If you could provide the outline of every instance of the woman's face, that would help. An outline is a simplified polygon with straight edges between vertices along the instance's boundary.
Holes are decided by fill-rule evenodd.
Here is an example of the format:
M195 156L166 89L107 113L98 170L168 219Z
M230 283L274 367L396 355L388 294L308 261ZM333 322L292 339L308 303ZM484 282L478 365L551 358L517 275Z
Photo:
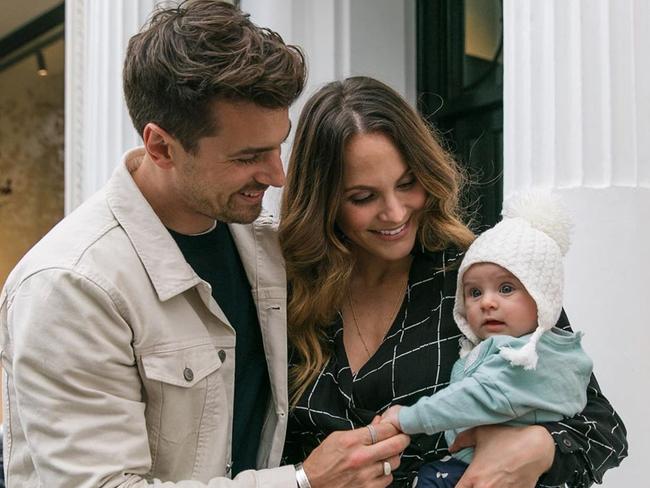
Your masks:
M408 256L414 246L421 213L426 201L425 191L405 162L403 157L389 138L381 133L356 134L351 138L344 151L343 191L341 204L337 217L337 224L352 244L352 249L360 255L387 261L396 261Z

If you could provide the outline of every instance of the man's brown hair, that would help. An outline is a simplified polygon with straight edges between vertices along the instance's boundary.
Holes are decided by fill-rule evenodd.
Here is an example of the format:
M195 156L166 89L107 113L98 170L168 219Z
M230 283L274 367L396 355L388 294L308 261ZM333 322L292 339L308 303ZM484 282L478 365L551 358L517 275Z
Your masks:
M154 122L179 140L186 150L195 152L199 138L214 134L217 129L211 110L212 102L218 99L252 102L267 108L286 108L301 94L306 76L305 58L298 46L286 45L278 33L257 26L249 20L249 16L228 3L211 0L185 0L174 8L157 8L146 26L129 41L123 73L125 99L134 126L141 136L147 123Z

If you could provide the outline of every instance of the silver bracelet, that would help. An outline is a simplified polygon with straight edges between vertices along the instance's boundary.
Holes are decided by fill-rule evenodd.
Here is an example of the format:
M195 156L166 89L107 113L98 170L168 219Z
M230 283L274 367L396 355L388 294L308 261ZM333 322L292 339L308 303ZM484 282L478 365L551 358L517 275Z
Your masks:
M310 482L304 470L302 463L295 464L296 483L298 488L311 488Z

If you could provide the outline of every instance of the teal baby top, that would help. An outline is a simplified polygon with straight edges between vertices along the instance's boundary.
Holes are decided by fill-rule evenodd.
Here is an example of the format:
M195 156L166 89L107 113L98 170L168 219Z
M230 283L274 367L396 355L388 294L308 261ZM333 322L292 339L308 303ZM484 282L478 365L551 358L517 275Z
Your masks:
M432 396L420 398L413 406L400 408L399 419L403 431L408 434L445 432L447 443L451 445L459 432L475 426L500 423L519 426L560 420L565 417L572 417L583 409L586 403L586 392L593 366L592 362L581 347L581 334L555 328L543 334L537 345L538 361L536 369L527 370L519 366L513 366L499 354L501 347L521 348L528 342L529 335L518 338L502 335L492 336L478 344L469 354L455 363L452 372L449 386ZM468 463L472 460L473 449L465 449L452 456Z

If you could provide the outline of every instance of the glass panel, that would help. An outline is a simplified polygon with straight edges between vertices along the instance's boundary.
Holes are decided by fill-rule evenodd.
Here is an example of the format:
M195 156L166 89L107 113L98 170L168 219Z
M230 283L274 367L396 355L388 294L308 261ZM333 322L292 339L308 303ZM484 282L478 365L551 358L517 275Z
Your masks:
M501 0L464 0L465 24L465 44L463 62L463 77L465 89L473 89L490 79L490 84L502 85L502 9Z

